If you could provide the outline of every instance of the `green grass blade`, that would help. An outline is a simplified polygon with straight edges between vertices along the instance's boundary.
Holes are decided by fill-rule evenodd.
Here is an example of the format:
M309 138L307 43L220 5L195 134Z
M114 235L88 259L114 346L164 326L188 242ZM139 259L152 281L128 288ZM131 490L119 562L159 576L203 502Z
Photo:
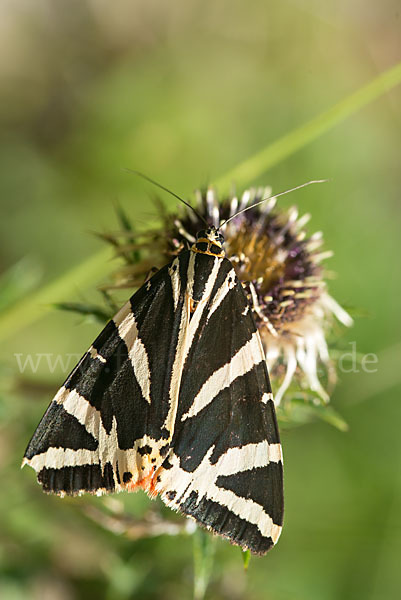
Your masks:
M401 83L401 63L398 64L382 73L377 77L321 114L282 137L248 159L238 165L215 182L220 191L229 189L233 182L239 187L248 183L258 177L264 172L331 129L362 108L396 86Z
M43 287L3 313L0 317L0 340L6 339L41 317L57 302L63 301L71 296L71 290L80 289L98 281L100 277L104 276L105 266L112 256L112 249L108 247L93 255L58 278Z

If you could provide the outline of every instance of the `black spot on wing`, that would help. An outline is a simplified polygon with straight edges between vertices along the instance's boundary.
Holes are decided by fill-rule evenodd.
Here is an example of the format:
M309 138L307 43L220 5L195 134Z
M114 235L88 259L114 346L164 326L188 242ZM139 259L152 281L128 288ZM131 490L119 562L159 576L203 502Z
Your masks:
M230 387L223 390L201 412L196 415L176 424L176 432L173 439L174 451L180 459L180 466L187 471L193 472L199 465L210 448L215 447L209 461L214 465L222 455L230 448L239 447L252 443L256 443L266 440L270 443L277 443L279 439L276 423L272 418L270 408L260 401L263 393L264 373L263 366L259 364L246 374L234 380Z
M165 457L169 451L170 445L167 444L161 447L160 446L159 452L160 456Z
M118 484L121 484L121 480L120 475L118 461L116 464L116 470L115 474Z
M140 455L143 456L147 454L151 454L152 450L152 449L149 445L145 445L143 446L138 448L137 450Z
M72 416L58 403L52 402L40 422L29 444L25 453L25 457L29 459L38 454L45 452L51 447L58 448L67 448L75 450L84 449L95 451L98 447L98 443L95 439L76 418Z
M173 466L168 459L165 459L162 464L162 468L168 470L172 468Z
M74 495L81 491L94 492L99 489L103 489L109 492L115 491L115 485L112 467L110 463L106 463L103 474L100 465L89 465L70 467L64 467L60 469L46 468L42 469L38 475L38 480L42 485L45 492L59 493L63 492L70 495Z
M249 522L235 514L226 507L204 497L199 500L197 492L192 492L187 499L178 507L182 512L195 518L199 523L210 528L215 532L228 538L234 543L250 549L253 553L260 554L265 554L273 545L272 538L263 536L257 526Z
M239 497L252 500L261 506L264 510L272 519L275 525L282 525L283 519L283 469L281 463L271 463L266 466L255 468L225 476L219 476L216 481L217 486L235 493Z

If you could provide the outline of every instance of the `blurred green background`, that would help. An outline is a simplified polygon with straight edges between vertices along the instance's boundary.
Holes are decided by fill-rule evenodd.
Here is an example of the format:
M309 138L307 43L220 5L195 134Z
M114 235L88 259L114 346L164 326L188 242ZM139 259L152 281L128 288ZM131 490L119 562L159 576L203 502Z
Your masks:
M114 3L101 0L19 0L0 4L0 107L1 269L0 428L0 597L4 600L34 599L57 600L155 598L192 598L192 535L164 536L133 540L118 529L114 533L96 522L96 510L113 518L121 512L142 520L151 502L144 494L122 495L108 503L96 498L60 499L43 495L31 469L18 470L23 451L39 419L64 376L60 366L51 372L43 359L37 370L18 371L15 354L81 354L95 337L100 326L76 316L47 309L52 300L93 300L97 283L104 282L113 266L101 242L89 233L117 228L113 203L118 199L140 229L154 222L153 189L122 170L124 166L139 169L188 197L195 187L220 178L235 166L346 98L400 60L400 3L396 0L341 0L334 2L287 0L280 2L224 0L122 1ZM401 593L400 355L400 162L401 88L394 87L332 127L328 115L322 117L327 131L309 143L301 130L299 149L267 163L251 181L239 175L237 185L271 184L276 192L314 178L330 178L330 184L310 187L280 201L282 207L297 203L301 212L312 212L311 231L323 229L327 247L336 252L328 267L338 275L330 283L330 291L343 305L356 307L362 315L340 341L344 350L379 356L371 374L358 365L349 373L342 372L332 403L350 425L346 434L320 422L282 432L286 469L286 523L279 545L263 559L253 559L245 574L239 549L219 540L207 598L263 600L396 599ZM174 200L166 196L165 205L174 208Z

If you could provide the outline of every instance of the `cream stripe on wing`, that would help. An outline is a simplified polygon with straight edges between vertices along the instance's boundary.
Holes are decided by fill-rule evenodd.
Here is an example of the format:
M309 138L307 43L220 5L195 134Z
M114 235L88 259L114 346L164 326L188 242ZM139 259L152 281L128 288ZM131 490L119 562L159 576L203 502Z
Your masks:
M169 391L169 410L163 425L169 432L169 437L168 442L172 439L177 410L179 391L182 374L183 357L186 346L186 340L188 332L189 316L190 312L189 307L189 301L187 298L182 306L178 337L173 365L171 375Z
M245 445L241 447L230 448L220 457L215 466L218 475L222 475L226 476L235 474L239 472L249 470L251 464L251 468L265 467L272 462L282 462L281 444L270 444L265 440L258 443Z
M233 289L236 283L236 277L234 269L231 269L227 275L225 280L222 285L217 292L210 307L207 319L209 320L211 316L217 309L219 307L230 290Z
M119 326L124 320L129 313L132 312L130 302L127 302L118 312L113 318L113 320L117 328L119 327Z
M249 452L256 454L256 460L257 466L267 466L269 462L264 442L229 450L232 459L238 460L236 470L232 462L223 465L222 457L214 466L209 462L215 446L209 450L198 467L192 472L187 472L180 467L180 459L174 454L168 458L172 465L171 469L160 471L160 482L156 487L160 493L170 489L177 491L173 502L169 502L168 496L163 497L166 503L179 508L194 491L198 494L198 503L203 498L210 499L227 508L237 516L257 526L263 536L272 538L273 542L276 542L281 532L281 527L275 524L270 516L262 506L249 498L240 497L233 491L222 488L216 485L217 478L222 475L228 475L249 469L249 463L243 462L249 460Z
M172 436L178 405L178 400L182 374L184 364L190 348L208 299L215 283L221 263L221 259L214 257L214 264L205 286L202 298L198 303L190 320L190 299L192 298L195 273L195 265L196 253L191 252L187 274L187 286L185 302L183 304L179 333L169 390L170 408L167 416L163 425L170 431L170 436Z
M196 307L189 324L188 336L187 336L185 353L183 355L183 364L184 364L193 342L194 337L199 325L202 316L206 307L217 278L222 262L220 258L214 258L214 264L211 272L205 285L202 297ZM187 293L188 297L191 298L190 291L192 294L193 286L191 286Z
M203 385L193 402L189 411L181 417L181 421L198 414L204 408L224 389L230 386L234 380L250 371L254 366L262 362L264 359L261 349L259 334L255 332L250 339L234 356L231 360L222 367L213 373Z
M169 275L171 279L172 290L173 294L174 305L174 309L177 310L178 302L180 296L181 288L181 284L179 272L179 261L177 257L172 263L168 270Z
M106 359L98 353L98 351L92 346L91 346L88 351L88 352L92 358L96 360L96 359L103 363L106 363Z
M76 418L78 422L84 426L88 433L92 435L97 441L99 438L99 434L100 430L104 429L100 412L94 407L81 395L75 390L70 390L62 386L52 401L62 405L65 410L72 416Z
M187 278L187 287L186 292L189 297L192 297L195 273L195 265L196 253L194 252L190 252L189 263L188 261Z
M272 401L274 400L273 395L274 394L270 392L268 393L264 393L262 397L262 402L265 404L267 404L267 402Z
M142 341L138 336L138 331L135 319L131 310L120 324L118 328L119 335L124 341L127 347L130 359L134 370L135 376L141 389L143 396L148 402L150 404L151 403L150 390L150 372L149 361L145 346Z
M103 427L99 433L97 450L80 449L76 450L68 448L50 447L44 452L36 455L29 459L24 458L23 465L27 464L39 472L44 468L60 469L64 467L73 467L91 465L99 465L103 471L106 464L111 464L117 489L121 489L117 483L117 468L119 473L131 472L133 483L147 476L154 471L154 467L160 464L151 462L150 457L153 456L159 458L159 463L164 460L160 456L160 448L165 445L165 440L156 440L146 435L134 442L133 448L125 450L118 448L117 422L114 416L111 429L108 434ZM145 458L136 450L146 445L150 445L153 453Z
M99 454L97 450L93 451L85 449L75 450L66 448L52 447L45 452L34 456L30 460L26 460L27 464L39 472L44 468L60 469L66 467L84 466L88 465L99 464Z
M281 526L275 525L269 514L264 511L262 507L251 499L238 496L232 491L217 487L213 485L211 490L207 492L206 497L211 500L216 502L221 505L225 506L232 512L244 520L257 526L261 533L265 537L271 537L275 544L281 532Z

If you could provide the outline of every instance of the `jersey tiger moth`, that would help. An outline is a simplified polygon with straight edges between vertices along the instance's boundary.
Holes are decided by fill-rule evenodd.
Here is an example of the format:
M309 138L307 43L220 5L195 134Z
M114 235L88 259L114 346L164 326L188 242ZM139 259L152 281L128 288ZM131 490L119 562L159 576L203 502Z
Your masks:
M195 243L156 273L140 288L106 326L58 391L39 424L26 450L23 463L33 467L44 490L61 496L143 489L151 496L160 495L166 504L234 543L257 554L264 554L278 541L283 523L283 475L282 454L272 394L262 345L245 292L223 250L224 239L219 229L211 227L199 232Z

